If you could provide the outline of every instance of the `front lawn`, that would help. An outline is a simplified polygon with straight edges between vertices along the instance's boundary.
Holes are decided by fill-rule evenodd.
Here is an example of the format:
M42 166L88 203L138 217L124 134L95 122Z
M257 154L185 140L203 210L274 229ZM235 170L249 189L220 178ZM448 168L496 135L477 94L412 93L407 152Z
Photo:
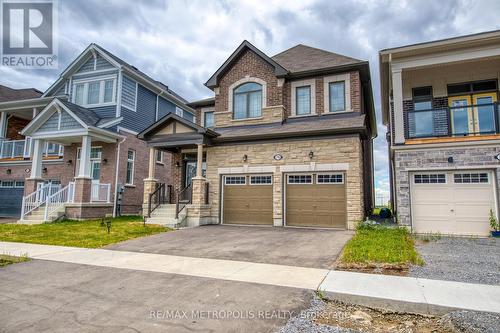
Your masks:
M0 225L0 241L5 241L68 246L91 248L97 248L126 240L159 233L171 230L159 225L143 225L141 216L121 216L123 217L113 218L111 224L110 233L108 234L106 224L102 225L100 219L81 221L66 220L58 222L34 225L10 224L4 224Z
M362 225L357 228L355 236L346 244L341 259L342 263L351 264L391 264L398 265L415 264L422 265L423 261L415 249L413 240L407 229L381 226L366 225Z
M22 256L22 257L0 254L0 267L3 267L11 264L23 262L30 260L25 256Z

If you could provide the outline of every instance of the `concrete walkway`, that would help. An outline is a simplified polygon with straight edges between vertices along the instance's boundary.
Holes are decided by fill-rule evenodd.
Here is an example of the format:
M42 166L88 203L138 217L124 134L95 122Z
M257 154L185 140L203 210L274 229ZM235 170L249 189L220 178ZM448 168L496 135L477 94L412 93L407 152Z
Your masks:
M500 286L485 285L415 278L357 273L310 268L227 260L185 257L157 254L97 249L90 249L8 242L0 242L0 254L26 255L30 258L44 260L105 267L183 275L262 284L313 290L322 290L325 294L335 298L371 306L382 307L396 310L423 313L441 313L454 309L462 309L500 313Z

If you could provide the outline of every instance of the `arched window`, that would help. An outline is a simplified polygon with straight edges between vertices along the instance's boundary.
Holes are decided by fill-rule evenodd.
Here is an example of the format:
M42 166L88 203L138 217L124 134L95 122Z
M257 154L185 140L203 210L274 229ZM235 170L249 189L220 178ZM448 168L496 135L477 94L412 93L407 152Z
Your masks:
M249 82L241 85L234 89L233 94L233 115L234 119L240 119L260 117L261 116L262 102L262 85L254 82Z

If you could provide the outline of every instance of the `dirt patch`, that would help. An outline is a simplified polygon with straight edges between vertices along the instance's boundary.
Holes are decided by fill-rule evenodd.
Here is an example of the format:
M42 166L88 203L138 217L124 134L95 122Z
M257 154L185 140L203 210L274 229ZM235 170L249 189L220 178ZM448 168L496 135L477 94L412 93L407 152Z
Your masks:
M412 333L430 333L434 332L445 333L450 333L457 332L452 326L450 327L449 321L444 320L440 317L418 315L412 314L405 314L373 309L356 305L351 305L336 301L327 301L324 310L317 316L315 322L319 324L329 325L361 332L385 332L390 333L394 332L399 333L405 332Z
M375 263L364 264L352 263L343 263L339 261L335 263L335 269L337 270L357 272L362 273L379 274L388 275L403 276L407 276L409 271L410 266L407 264L397 264Z

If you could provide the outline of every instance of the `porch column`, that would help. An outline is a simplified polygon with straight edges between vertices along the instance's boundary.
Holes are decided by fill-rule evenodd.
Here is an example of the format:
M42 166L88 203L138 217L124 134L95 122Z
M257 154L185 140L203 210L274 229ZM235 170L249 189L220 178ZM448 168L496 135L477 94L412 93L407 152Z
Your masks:
M393 94L394 116L394 122L393 126L395 135L394 143L404 143L404 126L403 103L403 96L402 73L402 69L392 69L392 90Z
M91 137L87 135L82 137L82 145L80 155L80 160L78 174L75 178L75 187L74 202L77 203L91 202L92 181L90 169L91 141Z
M202 177L202 171L203 153L203 144L198 144L197 147L197 164L196 177Z
M197 163L196 176L192 180L192 205L205 205L205 193L206 179L202 175L203 148L203 144L197 144Z
M143 207L143 216L147 216L149 212L149 198L150 194L156 190L157 182L155 178L156 151L157 150L153 148L149 148L149 155L148 178L144 179Z
M42 182L42 169L43 149L45 145L44 140L36 139L33 142L32 158L31 171L30 177L25 180L24 194L25 196L32 193L36 191L38 183Z
M1 112L0 115L0 138L6 138L7 122L7 116L8 116L6 112Z

